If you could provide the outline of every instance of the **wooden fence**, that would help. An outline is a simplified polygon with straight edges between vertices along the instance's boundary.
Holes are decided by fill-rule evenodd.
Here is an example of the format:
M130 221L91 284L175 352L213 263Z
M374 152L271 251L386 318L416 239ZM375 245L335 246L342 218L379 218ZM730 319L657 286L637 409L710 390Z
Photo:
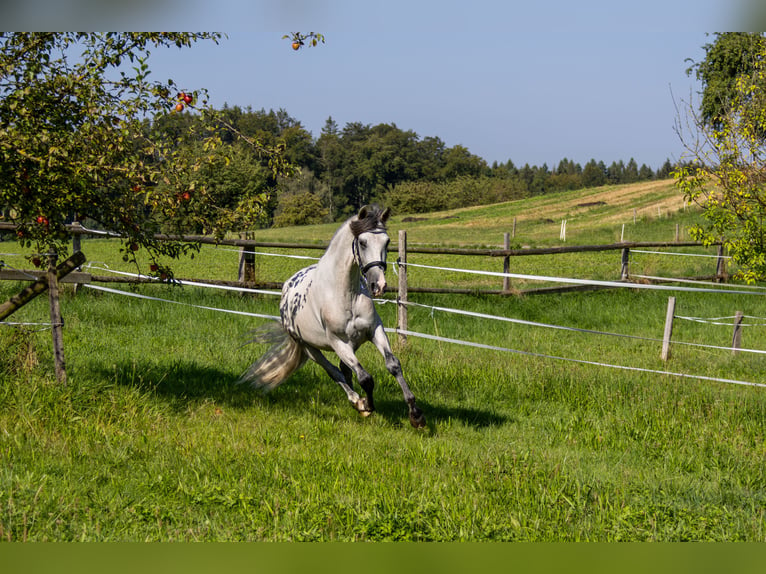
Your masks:
M480 249L408 246L406 230L399 230L398 243L390 248L397 253L398 284L389 286L391 291L397 292L399 314L398 325L400 330L407 330L407 301L410 293L435 293L508 295L547 293L602 289L607 287L596 285L577 285L537 288L520 291L511 289L509 276L502 277L502 285L497 289L484 289L417 287L408 284L407 265L410 254L421 254L499 258L502 262L503 273L509 273L511 257L530 256L550 256L562 254L613 251L621 251L620 282L629 282L628 264L631 249L703 246L697 242L626 242L598 245L574 245L540 248L509 249L509 233L503 235L503 249ZM39 293L49 289L57 376L60 381L65 381L61 323L58 298L58 281L65 281L80 284L93 282L116 283L137 283L153 281L152 279L114 276L101 276L75 271L84 261L81 251L81 236L103 236L103 232L94 232L74 223L68 229L74 238L73 257L57 268L55 258L50 258L48 272L39 270L23 271L0 269L0 280L34 281L34 285L1 306L0 322ZM237 280L185 279L199 283L250 288L280 289L282 282L258 282L255 271L255 255L249 251L258 248L296 250L325 250L328 244L315 244L265 242L248 239L217 239L207 236L190 235L184 236L159 234L154 237L159 241L178 241L210 245L240 247L240 255ZM723 252L719 244L715 273L703 278L724 281L726 276ZM15 226L0 222L0 231L15 231Z
M557 255L561 254L612 251L621 251L619 278L626 282L629 278L628 266L631 249L662 248L693 246L703 246L698 242L625 242L596 245L573 245L539 248L509 249L509 233L503 235L503 249L479 248L457 248L408 246L406 230L399 230L399 244L392 244L390 251L398 253L398 260L406 263L408 254L424 254L497 258L502 259L502 272L509 273L511 257ZM220 285L264 288L281 288L281 282L266 282L258 281L255 270L255 255L248 251L258 248L294 250L312 250L325 251L328 243L293 243L265 242L248 239L217 239L209 236L156 234L154 238L159 241L177 241L210 245L239 247L241 251L237 276L236 280L187 279L191 281ZM599 289L604 287L585 285L539 288L521 291L511 289L509 277L504 277L500 288L480 290L482 294L503 295L544 293ZM410 293L436 293L475 294L478 289L418 287L406 285L406 268L400 267L405 279L389 287L392 292L404 288ZM151 281L147 279L92 275L87 273L75 273L65 281L74 283L101 282L136 283ZM703 277L692 278L724 281L726 277L725 257L719 243L715 272ZM45 273L40 271L22 271L0 270L0 280L27 280L31 276L39 276ZM74 238L74 252L80 252L80 236L97 236L94 231L84 228L78 224L69 225L69 231ZM14 231L16 226L0 222L0 231Z

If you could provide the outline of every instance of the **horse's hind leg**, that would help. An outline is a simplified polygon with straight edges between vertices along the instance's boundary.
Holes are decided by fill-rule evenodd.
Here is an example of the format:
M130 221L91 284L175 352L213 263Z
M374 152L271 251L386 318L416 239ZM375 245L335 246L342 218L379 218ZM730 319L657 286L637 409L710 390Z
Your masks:
M361 371L362 375L359 381L366 395L367 405L367 411L375 411L373 398L374 382L373 378L359 365L356 366ZM339 366L347 382L352 389L353 387L353 377L354 371L345 362L341 361Z
M341 368L348 381L352 381L352 372L355 374L366 396L362 401L364 408L357 407L362 414L366 416L375 410L373 398L374 382L372 377L361 365L354 352L353 348L350 344L337 340L332 345L333 349L341 361Z
M353 372L349 366L342 361L339 361L339 368L345 379L349 387L353 389Z
M364 416L369 416L373 410L367 399L362 397L353 390L350 383L352 379L349 367L343 362L341 362L341 370L336 367L323 355L321 351L313 347L305 346L305 351L309 357L322 367L332 379L339 384L346 394L348 399L357 410ZM344 375L347 369L350 376Z

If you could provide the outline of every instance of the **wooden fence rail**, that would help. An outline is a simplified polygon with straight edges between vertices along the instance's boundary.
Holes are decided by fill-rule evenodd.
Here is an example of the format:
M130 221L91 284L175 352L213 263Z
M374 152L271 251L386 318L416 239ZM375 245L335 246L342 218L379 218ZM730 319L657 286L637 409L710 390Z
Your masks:
M663 248L693 246L703 246L698 242L625 242L596 245L572 245L538 248L509 249L509 235L504 233L502 249L486 248L464 248L407 246L406 230L400 230L398 243L392 245L390 250L397 253L400 260L404 253L456 256L491 257L503 258L503 272L509 272L511 257L526 256L541 256L574 253L621 251L621 263L620 278L624 281L628 280L628 263L631 249L648 248ZM328 243L294 243L268 242L239 238L219 239L211 236L158 234L153 237L159 241L176 241L212 245L239 247L241 251L236 281L214 281L202 279L188 279L192 281L263 288L278 288L279 284L275 282L266 283L257 281L255 273L255 256L246 251L258 248L296 250L326 250ZM493 295L530 294L601 289L597 286L582 285L558 287L546 287L522 291L512 291L509 278L504 278L499 289L482 289L480 293ZM477 293L475 288L440 288L407 286L410 293L437 293L470 294ZM139 282L140 280L77 273L69 281L80 283L91 281L100 282ZM77 223L67 226L68 230L76 239L75 251L79 251L81 236L103 237L105 232L90 230ZM725 269L723 252L719 244L717 265L715 274L708 277L721 281L724 277ZM0 270L0 279L24 280L23 274L35 272ZM15 231L15 225L0 222L0 231ZM399 285L392 285L389 290L396 291L402 289L400 280Z
M476 289L414 287L408 284L407 265L409 254L416 254L503 258L503 273L509 273L511 257L528 256L545 256L562 254L613 251L621 251L620 281L629 282L630 249L704 246L698 242L625 242L597 245L570 245L553 247L510 249L509 233L503 235L503 249L483 248L463 248L408 246L406 230L399 230L398 243L391 246L391 251L397 253L398 285L391 285L389 290L397 292L399 330L408 331L407 305L409 293L489 294L494 295L530 294L602 289L599 285L576 285L536 288L523 291L511 291L509 277L503 277L502 287L496 290ZM55 259L47 271L23 271L0 269L0 280L36 280L35 292L50 288L52 316L51 321L54 326L54 350L56 355L57 379L66 381L60 332L61 318L58 309L57 282L63 280L77 283L102 282L138 283L154 281L148 278L101 276L75 271L85 260L80 250L82 236L104 237L104 233L87 229L76 223L67 227L75 240L74 251L76 255L66 262L67 271L56 276ZM295 250L326 250L328 243L292 243L266 242L249 239L218 239L209 236L157 234L154 238L159 241L170 241L239 247L241 251L237 281L188 279L188 281L218 285L280 289L281 282L257 282L255 272L255 255L246 251L257 248ZM665 360L669 359L674 299L670 298L662 356ZM725 280L725 259L722 246L718 245L715 274L709 277L721 281ZM9 301L0 319L13 312L21 301ZM0 231L14 231L16 226L0 222ZM739 332L735 327L733 348L737 348ZM407 336L399 335L405 341Z
M699 242L685 242L622 242L610 244L590 245L573 245L538 248L499 249L487 248L456 248L411 246L407 248L409 253L497 257L542 255L617 250L638 248L663 247L704 246ZM312 250L325 250L330 242L304 243L266 242L247 239L220 239L204 235L181 235L157 234L153 237L158 241L176 241L201 244L230 246ZM67 225L67 230L74 236L85 236L102 237L104 232L90 230L78 224ZM0 223L0 231L16 231L16 225L8 223ZM398 252L399 244L392 244L389 251Z

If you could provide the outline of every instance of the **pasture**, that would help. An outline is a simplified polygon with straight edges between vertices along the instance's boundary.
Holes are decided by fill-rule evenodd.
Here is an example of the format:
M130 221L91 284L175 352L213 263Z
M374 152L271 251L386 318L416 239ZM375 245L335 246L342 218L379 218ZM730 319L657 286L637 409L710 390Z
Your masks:
M411 429L400 389L371 345L361 348L359 358L376 380L377 413L362 419L323 371L311 362L267 396L233 383L266 346L244 345L249 331L265 320L211 309L276 315L278 298L189 287L146 285L115 288L165 301L140 299L87 289L64 289L63 306L68 385L55 384L49 331L0 325L0 539L42 541L246 540L251 541L653 541L766 539L766 428L765 388L647 372L662 371L758 383L766 382L762 355L674 344L670 362L659 359L668 292L630 289L516 297L411 293L410 300L426 306L409 310L409 330L515 350L504 352L412 337L405 343L389 335L411 387L428 420L426 429ZM541 246L558 243L557 220L569 216L572 241L593 243L618 241L621 222L632 225L633 209L617 188L585 191L430 216L412 223L396 215L389 227L394 244L398 228L407 228L411 243L498 246L514 215L520 219L517 241ZM513 272L614 279L619 273L619 252L511 259ZM766 316L764 296L677 292L677 313L696 317ZM177 264L178 277L236 279L237 252L205 245L197 257ZM639 240L672 240L672 224L688 222L695 214L681 211L652 220L654 202L674 202L666 184L630 200L647 201ZM703 275L712 267L710 260L639 254L631 265L647 274ZM684 321L676 325L673 340L727 347L732 327ZM497 287L498 279L412 269L409 273L413 285ZM427 306L448 307L542 323L641 337L633 339L486 320L441 312ZM82 248L91 264L132 272L119 258L116 240L86 240ZM328 241L336 225L256 232L256 239ZM411 255L411 263L500 271L501 260ZM283 280L307 261L258 256L257 271L261 280ZM47 322L47 302L42 296L11 317L11 321ZM766 350L764 327L746 327L742 347ZM14 242L1 242L2 259L14 267L25 267ZM387 327L396 324L396 305L377 305ZM0 282L0 302L19 291L21 283ZM552 356L646 369L637 371L559 360ZM389 254L388 281L394 285L395 253Z

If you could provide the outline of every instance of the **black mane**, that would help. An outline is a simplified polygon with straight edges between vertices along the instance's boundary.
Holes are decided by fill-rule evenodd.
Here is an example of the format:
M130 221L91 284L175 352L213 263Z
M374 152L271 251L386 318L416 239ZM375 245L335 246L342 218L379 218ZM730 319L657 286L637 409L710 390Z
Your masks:
M360 234L376 230L386 230L386 224L389 214L388 208L384 210L376 205L362 207L358 215L350 222L350 229L354 237L358 237Z

